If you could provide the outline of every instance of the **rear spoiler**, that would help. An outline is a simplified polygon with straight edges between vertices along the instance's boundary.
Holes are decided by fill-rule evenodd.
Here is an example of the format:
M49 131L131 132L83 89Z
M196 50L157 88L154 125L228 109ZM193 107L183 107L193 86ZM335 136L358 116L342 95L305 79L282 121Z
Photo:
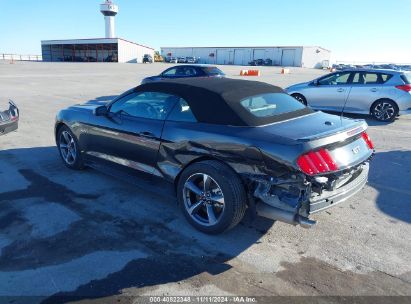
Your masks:
M347 127L341 129L343 130L333 130L329 132L328 131L323 133L317 134L313 136L301 138L297 140L299 141L306 142L310 147L314 148L319 146L323 146L331 143L340 142L359 134L367 130L368 126L365 120L357 120L355 126Z

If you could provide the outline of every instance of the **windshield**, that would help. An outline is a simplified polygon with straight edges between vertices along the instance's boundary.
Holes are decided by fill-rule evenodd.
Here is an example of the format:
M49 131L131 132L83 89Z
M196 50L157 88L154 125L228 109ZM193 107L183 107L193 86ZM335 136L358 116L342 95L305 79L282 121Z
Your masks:
M264 118L273 117L282 114L289 113L294 111L301 110L305 108L305 106L292 97L287 94L281 93L268 93L254 96L244 99L240 102L243 107L250 113L254 116L260 118Z
M208 75L219 75L223 76L225 75L221 70L216 67L204 67L202 68L204 72Z

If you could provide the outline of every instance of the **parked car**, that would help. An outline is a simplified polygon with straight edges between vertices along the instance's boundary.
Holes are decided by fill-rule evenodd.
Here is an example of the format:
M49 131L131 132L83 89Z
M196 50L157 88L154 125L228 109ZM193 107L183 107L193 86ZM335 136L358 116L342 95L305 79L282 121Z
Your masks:
M398 115L411 114L411 73L388 70L365 69L361 70L355 69L332 73L309 82L293 85L287 88L286 91L302 103L315 109L322 110L372 115L376 119L382 121L393 121Z
M97 62L97 58L92 56L87 56L86 59L87 62Z
M4 135L18 129L19 113L19 111L16 105L13 101L9 101L8 105L8 109L2 110L0 108L0 135Z
M249 61L249 65L254 66L260 66L264 65L264 62L266 62L262 59L256 59L254 60L250 62Z
M368 161L373 153L373 145L366 132L367 124L362 120L352 120L321 112L316 112L298 102L279 88L265 83L253 81L209 78L201 79L197 78L148 83L129 90L106 105L76 105L58 112L55 128L55 136L59 152L65 165L73 169L81 169L86 166L94 167L137 184L146 189L152 189L163 194L170 193L176 196L183 213L190 224L201 231L208 233L220 233L237 225L242 219L247 208L261 216L308 228L316 223L308 217L318 212L336 205L360 191L367 181L369 166Z
M197 61L195 57L186 57L186 63L193 64L197 63Z
M177 59L177 63L187 63L186 57L178 57Z
M114 54L110 55L108 55L104 60L104 62L118 62L118 56Z
M270 59L268 58L264 60L264 65L267 66L272 66L273 65L273 61Z
M150 82L169 79L182 78L205 77L225 77L225 74L221 70L214 66L204 65L178 65L180 66L175 66L167 69L160 74L160 75L148 77L143 79L141 83L142 84Z
M143 57L143 63L153 63L153 59L151 55L147 54L146 53Z
M175 57L170 57L169 61L167 62L172 63L178 63L178 59Z

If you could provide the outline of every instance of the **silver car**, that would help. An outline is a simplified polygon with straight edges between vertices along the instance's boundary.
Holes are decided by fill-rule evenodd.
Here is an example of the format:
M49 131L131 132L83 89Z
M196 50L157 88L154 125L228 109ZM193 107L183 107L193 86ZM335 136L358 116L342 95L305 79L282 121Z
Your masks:
M293 85L285 89L288 93L302 103L315 109L328 111L352 113L363 114L369 114L381 121L393 121L398 115L411 114L411 73L391 70L359 69L350 69L329 74L309 82Z

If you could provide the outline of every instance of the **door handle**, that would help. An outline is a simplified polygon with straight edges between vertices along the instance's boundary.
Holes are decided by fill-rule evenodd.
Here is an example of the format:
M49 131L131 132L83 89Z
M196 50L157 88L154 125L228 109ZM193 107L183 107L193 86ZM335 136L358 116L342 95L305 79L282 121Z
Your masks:
M143 137L150 138L156 138L156 137L153 133L146 131L144 132L143 132L138 133L138 135Z
M376 88L371 88L370 91L372 92L376 92L379 90Z
M342 88L340 88L336 90L338 91L336 92L344 92L346 90Z

